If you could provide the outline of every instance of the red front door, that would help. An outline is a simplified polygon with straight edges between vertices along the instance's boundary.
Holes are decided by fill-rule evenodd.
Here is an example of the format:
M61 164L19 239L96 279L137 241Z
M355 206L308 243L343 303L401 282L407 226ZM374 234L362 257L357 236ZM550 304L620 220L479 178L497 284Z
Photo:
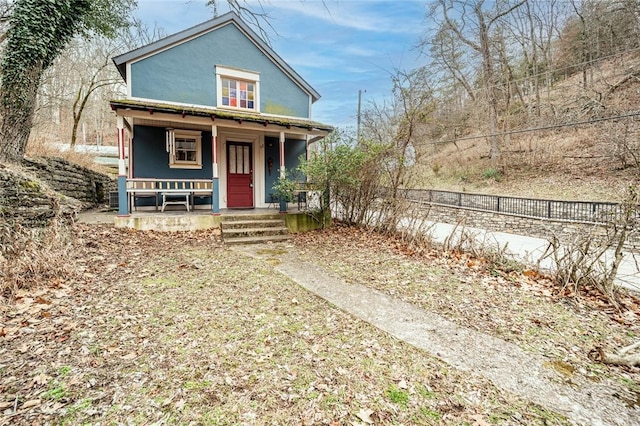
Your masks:
M227 208L250 208L254 207L253 200L253 192L252 147L251 143L227 142Z

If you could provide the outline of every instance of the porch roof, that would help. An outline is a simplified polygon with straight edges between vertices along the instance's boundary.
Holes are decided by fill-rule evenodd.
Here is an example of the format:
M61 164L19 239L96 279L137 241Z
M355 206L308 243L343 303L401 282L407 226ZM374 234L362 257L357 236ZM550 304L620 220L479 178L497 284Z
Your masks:
M224 110L217 108L192 105L180 105L142 100L131 99L111 100L110 103L111 109L115 111L120 115L126 116L126 111L144 111L152 114L155 112L181 116L182 118L187 117L210 118L213 122L217 119L234 121L238 123L246 122L259 124L266 127L273 125L282 127L287 129L296 128L311 132L316 131L329 133L335 130L333 126L310 120L298 118L293 118L249 113L241 111L236 111Z

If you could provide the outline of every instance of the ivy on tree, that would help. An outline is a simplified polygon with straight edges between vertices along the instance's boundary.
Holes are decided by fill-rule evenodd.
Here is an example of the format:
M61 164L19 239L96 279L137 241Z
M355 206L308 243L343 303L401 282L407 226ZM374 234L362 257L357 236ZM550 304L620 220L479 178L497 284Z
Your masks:
M0 64L2 75L2 82L0 88L0 110L2 117L0 128L0 161L20 162L24 155L33 120L37 91L43 73L52 63L74 36L98 34L113 38L119 30L128 26L129 11L137 5L135 0L16 0L9 21L6 44Z

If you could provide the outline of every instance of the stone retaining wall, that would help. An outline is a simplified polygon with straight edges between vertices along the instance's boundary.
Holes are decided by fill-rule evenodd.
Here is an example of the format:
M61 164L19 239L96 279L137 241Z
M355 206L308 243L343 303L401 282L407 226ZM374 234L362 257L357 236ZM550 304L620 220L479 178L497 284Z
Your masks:
M41 182L38 178L17 168L0 165L0 223L14 223L31 228L39 228L47 226L54 217L64 221L73 220L82 206L80 201L60 195Z
M109 191L117 191L117 182L106 175L69 162L60 158L48 158L40 157L38 158L30 158L24 160L23 165L27 170L31 171L40 179L44 181L53 189L63 194L81 201L89 206L94 206L109 203Z
M588 223L573 222L558 220L553 220L491 212L445 205L425 203L425 208L430 209L427 217L428 221L452 224L460 224L464 226L483 229L495 232L504 232L542 238L549 238L554 235L564 242L570 241L579 233L583 233L588 230L593 232L597 235L605 235L605 227ZM636 252L640 252L640 233L634 233L625 245L626 249Z

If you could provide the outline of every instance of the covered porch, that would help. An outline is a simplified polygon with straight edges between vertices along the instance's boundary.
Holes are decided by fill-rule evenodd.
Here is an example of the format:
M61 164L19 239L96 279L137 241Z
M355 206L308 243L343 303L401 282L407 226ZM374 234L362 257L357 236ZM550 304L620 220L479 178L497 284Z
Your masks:
M180 221L173 216L199 218L188 221L204 223L201 212L211 216L222 215L230 209L252 209L257 212L263 209L285 213L298 207L297 202L290 204L278 199L272 187L278 178L297 166L299 157L306 155L310 144L324 137L333 130L330 126L308 120L188 106L124 100L112 101L111 105L117 116L119 153L118 197L118 223L135 228L143 222L162 222L157 215L165 215L167 221Z

